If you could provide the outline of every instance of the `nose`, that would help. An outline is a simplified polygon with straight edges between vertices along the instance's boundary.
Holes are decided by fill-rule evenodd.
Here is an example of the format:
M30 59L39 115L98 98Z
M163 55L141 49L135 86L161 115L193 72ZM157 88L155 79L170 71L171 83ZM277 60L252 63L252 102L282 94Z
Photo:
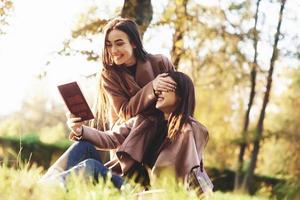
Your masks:
M155 93L158 97L159 96L163 93L161 91L157 90L156 89Z
M116 45L112 45L111 49L111 53L114 54L118 51L118 47L117 49Z

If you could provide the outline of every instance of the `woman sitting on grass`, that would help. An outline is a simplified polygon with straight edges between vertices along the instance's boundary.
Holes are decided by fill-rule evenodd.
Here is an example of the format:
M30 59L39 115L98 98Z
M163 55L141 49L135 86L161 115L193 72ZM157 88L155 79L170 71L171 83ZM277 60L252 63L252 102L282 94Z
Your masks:
M132 168L136 169L135 163L140 163L140 165L152 170L150 178L153 174L159 177L161 171L169 168L175 172L176 178L184 182L186 186L195 187L202 188L202 191L207 189L211 190L212 186L210 180L204 180L207 176L203 168L202 156L204 148L208 140L208 133L206 128L193 118L195 106L195 96L193 83L189 77L183 73L179 72L172 72L168 75L177 83L176 92L159 92L157 97L156 108L160 110L161 114L161 120L152 120L153 116L138 115L110 131L103 132L83 125L79 118L69 115L67 123L71 131L70 138L77 141L56 161L49 171L54 168L64 168L65 171L56 175L52 176L64 180L73 172L77 173L81 172L88 177L94 177L96 181L100 177L106 177L110 170L112 174L111 180L116 187L120 188L123 183L124 178L135 176L135 181L139 182L146 186L150 184L150 179L145 181L145 174L148 174L147 170L140 170L136 175L136 170L132 172ZM96 148L104 150L110 150L115 149L118 163L115 167L109 169L102 163ZM46 173L43 179L52 178L49 174ZM130 133L131 139L126 139ZM139 180L141 176L143 180Z

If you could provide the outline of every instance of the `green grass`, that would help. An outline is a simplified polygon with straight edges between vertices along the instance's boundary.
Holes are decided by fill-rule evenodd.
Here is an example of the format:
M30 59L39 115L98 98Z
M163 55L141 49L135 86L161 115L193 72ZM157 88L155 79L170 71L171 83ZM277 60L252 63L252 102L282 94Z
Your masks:
M37 199L50 200L55 199L59 200L61 199L70 200L81 199L85 200L108 199L160 199L187 199L191 200L195 199L199 199L194 191L186 191L182 185L178 185L175 180L167 179L162 180L155 183L152 189L157 192L151 193L147 192L142 195L140 194L141 188L133 186L129 184L125 185L121 191L114 188L109 182L105 183L102 181L95 185L90 181L83 181L80 177L72 176L66 189L61 185L54 182L53 183L43 184L37 183L43 172L43 169L39 167L33 166L29 168L28 165L21 166L20 169L13 169L3 165L0 168L0 199L11 200L20 199L33 200ZM216 192L207 199L226 200L263 200L268 198L258 197L251 197L246 195Z

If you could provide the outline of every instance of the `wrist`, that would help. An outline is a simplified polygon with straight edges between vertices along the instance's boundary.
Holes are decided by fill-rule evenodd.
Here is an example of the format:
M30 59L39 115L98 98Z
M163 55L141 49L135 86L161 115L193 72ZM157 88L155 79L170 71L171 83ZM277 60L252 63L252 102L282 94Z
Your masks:
M83 127L81 126L79 127L77 127L74 131L77 137L82 137L83 133Z

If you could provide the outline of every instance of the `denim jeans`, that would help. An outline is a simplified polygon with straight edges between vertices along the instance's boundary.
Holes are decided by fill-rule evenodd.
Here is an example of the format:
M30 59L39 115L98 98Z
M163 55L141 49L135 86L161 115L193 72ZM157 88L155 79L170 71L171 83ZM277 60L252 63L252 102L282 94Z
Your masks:
M65 184L65 182L69 176L73 173L77 174L82 173L85 178L92 178L96 181L98 181L98 177L102 177L105 179L109 170L108 168L104 166L102 162L99 154L93 145L87 141L84 140L73 143L68 149L49 169L45 175L40 180L47 183L47 180L51 180L55 179L61 181ZM122 187L123 181L120 176L112 174L111 179L112 183L118 188Z

